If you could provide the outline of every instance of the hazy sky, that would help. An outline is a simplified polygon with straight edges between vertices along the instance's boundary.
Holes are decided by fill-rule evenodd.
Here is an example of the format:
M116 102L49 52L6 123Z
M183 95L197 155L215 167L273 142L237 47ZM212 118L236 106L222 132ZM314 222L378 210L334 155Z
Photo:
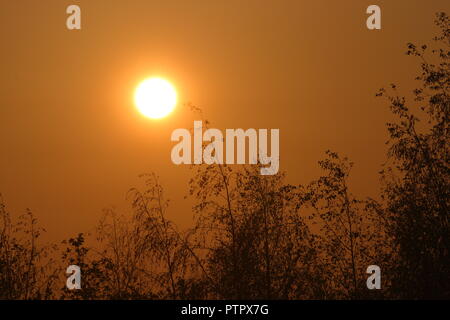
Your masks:
M290 183L307 183L319 174L317 162L328 148L347 155L355 162L352 183L358 194L376 196L378 189L378 172L385 157L386 123L390 118L386 102L373 97L379 88L392 82L403 84L405 94L418 70L417 61L404 55L406 42L427 42L435 35L434 12L450 10L449 0L384 1L216 0L96 0L82 1L44 0L1 0L0 5L1 68L0 79L0 190L12 212L19 213L29 206L52 237L63 238L94 228L103 207L126 208L125 196L128 189L140 183L138 174L153 171L159 174L172 204L169 217L185 226L192 221L189 201L183 200L191 171L186 167L177 167L170 161L171 133L175 128L190 128L196 117L180 105L186 101L198 105L215 128L280 128L280 169L287 171ZM156 74L172 82L178 90L180 103L170 117L157 121L142 117L133 106L133 92L140 81ZM82 31L69 31L66 27L66 7L71 4L80 5L82 12ZM382 12L382 30L370 32L366 27L366 8L372 4L380 5Z

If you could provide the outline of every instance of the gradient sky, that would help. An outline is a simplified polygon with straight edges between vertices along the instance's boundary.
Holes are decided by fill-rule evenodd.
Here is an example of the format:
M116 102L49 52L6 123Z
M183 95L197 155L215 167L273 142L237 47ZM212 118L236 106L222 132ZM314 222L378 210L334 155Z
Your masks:
M280 163L290 183L307 183L319 174L317 162L328 148L347 155L355 162L352 182L357 194L376 197L379 186L378 173L385 158L386 122L391 118L385 101L373 97L379 88L393 82L400 83L406 94L418 69L417 61L404 55L406 42L427 42L437 33L433 21L436 11L450 11L449 0L382 1L218 0L112 0L66 1L2 0L0 4L1 69L0 80L0 190L12 212L19 213L28 207L33 210L50 237L60 239L93 229L105 207L127 208L125 198L128 189L139 184L138 174L154 171L159 174L172 204L168 216L185 227L192 222L190 202L185 199L190 171L187 166L176 167L170 160L170 133L177 128L190 128L196 117L179 105L171 116L158 121L143 118L133 105L133 91L142 79L156 75L166 78L176 86L180 101L199 105L215 128L280 128ZM82 9L82 31L66 30L66 6L77 3ZM373 3L382 8L382 31L369 31L366 27L366 8Z

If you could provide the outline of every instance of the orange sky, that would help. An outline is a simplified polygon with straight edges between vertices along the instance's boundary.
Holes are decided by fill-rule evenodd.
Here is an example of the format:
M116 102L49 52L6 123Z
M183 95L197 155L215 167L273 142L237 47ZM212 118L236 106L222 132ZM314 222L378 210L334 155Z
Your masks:
M146 0L36 1L15 0L0 2L1 63L0 84L0 190L12 212L19 213L29 206L52 237L60 239L94 228L103 207L126 208L125 195L129 188L139 184L138 174L153 171L158 173L172 202L170 217L185 226L192 221L188 200L183 200L190 174L189 168L172 165L170 134L175 128L190 128L195 117L180 106L167 118L156 122L142 117L133 106L133 90L146 77L157 75L168 79L177 87L180 101L199 105L215 128L280 128L280 169L287 171L290 183L307 183L318 175L317 162L328 148L349 156L355 163L352 182L358 194L376 196L378 189L378 172L385 157L386 123L390 117L385 101L373 98L377 89L392 82L400 83L409 90L419 67L415 60L404 55L406 42L427 42L435 33L433 13L450 9L449 0L417 1L334 1L178 0L150 1ZM77 3L82 9L82 31L66 30L66 6ZM366 27L366 7L375 3L382 8L382 31L369 31Z

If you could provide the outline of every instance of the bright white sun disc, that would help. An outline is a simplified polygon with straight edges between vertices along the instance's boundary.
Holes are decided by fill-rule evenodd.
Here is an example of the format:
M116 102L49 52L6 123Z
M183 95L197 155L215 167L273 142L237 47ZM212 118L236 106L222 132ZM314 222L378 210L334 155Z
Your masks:
M135 94L135 103L138 109L144 116L156 119L164 117L171 113L175 107L177 102L177 94L174 87L166 80L159 78L151 78L143 81L137 88Z

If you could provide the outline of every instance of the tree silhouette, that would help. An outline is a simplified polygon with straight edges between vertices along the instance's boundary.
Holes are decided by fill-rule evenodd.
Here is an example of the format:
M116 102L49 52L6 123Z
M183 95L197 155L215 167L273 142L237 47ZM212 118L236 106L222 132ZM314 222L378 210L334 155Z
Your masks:
M378 95L387 97L393 114L397 116L398 122L387 124L390 135L388 157L390 161L383 172L384 190L383 195L386 202L390 233L395 240L398 256L396 273L400 276L397 281L397 293L400 297L413 298L446 298L450 297L449 222L449 196L450 184L449 147L450 135L449 126L450 102L449 97L450 75L449 65L450 29L449 17L444 13L438 13L436 23L441 32L434 40L438 47L430 50L426 45L419 46L409 43L407 54L419 59L421 66L421 74L416 78L421 86L413 91L413 102L398 94L396 85L392 85L390 90L381 89Z
M37 227L37 220L28 208L25 214L21 215L16 223L13 222L10 214L7 210L0 193L0 299L23 299L27 300L36 299L47 299L54 298L54 284L57 279L58 268L54 268L54 261L49 255L53 248L48 246L41 246L39 243L40 233L46 230Z
M389 247L386 241L382 220L379 215L379 204L370 199L360 200L351 194L348 184L348 180L352 164L347 158L342 158L336 153L327 150L327 158L319 162L320 167L328 173L309 184L300 194L300 204L311 207L310 219L319 230L316 235L316 249L320 256L320 262L323 266L324 274L328 288L328 297L349 299L370 298L366 285L366 270L369 265L378 265L382 267L388 262L385 255Z
M314 254L312 247L312 238L294 200L296 187L282 183L285 175L260 176L260 166L246 166L240 170L224 165L206 165L197 169L197 173L191 183L191 193L197 197L198 202L194 208L197 215L196 232L207 250L206 259L210 276L213 280L215 291L212 295L218 298L237 299L291 299L299 294L308 298L313 287L307 286L305 280L312 277L311 273Z

